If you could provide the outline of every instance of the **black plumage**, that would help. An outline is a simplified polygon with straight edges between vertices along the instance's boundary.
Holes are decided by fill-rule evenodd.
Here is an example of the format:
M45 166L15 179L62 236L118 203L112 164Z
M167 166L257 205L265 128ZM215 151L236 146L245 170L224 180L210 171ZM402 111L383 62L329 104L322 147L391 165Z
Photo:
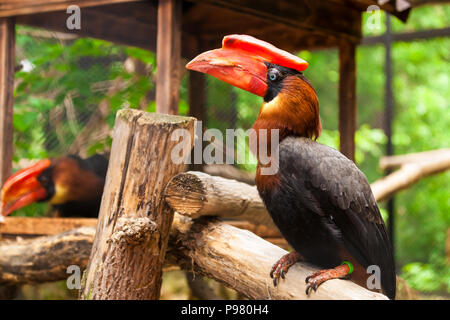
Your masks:
M280 143L279 158L278 186L269 190L258 188L261 196L274 221L290 245L305 258L305 260L323 268L332 268L342 263L343 259L339 249L344 248L365 268L371 265L379 265L381 272L381 284L384 292L391 298L395 298L395 273L391 245L381 215L365 175L359 170L355 164L336 150L316 142L308 138L296 137L287 137Z

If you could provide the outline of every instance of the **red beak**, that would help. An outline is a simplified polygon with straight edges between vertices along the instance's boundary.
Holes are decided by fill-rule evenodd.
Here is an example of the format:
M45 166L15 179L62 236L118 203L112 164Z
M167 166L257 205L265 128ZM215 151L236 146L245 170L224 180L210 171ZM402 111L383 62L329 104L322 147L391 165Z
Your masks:
M3 219L3 216L9 215L10 213L34 202L45 199L48 196L46 191L39 182L37 178L45 169L49 167L51 163L49 159L40 161L28 168L20 170L6 180L1 191L0 223Z
M296 56L277 48L266 42L247 35L230 35L223 38L222 49L217 49L205 52L199 55L186 65L187 69L193 70L209 74L223 81L240 88L262 97L264 97L268 87L266 79L267 75L267 62L302 71L308 66L308 63Z

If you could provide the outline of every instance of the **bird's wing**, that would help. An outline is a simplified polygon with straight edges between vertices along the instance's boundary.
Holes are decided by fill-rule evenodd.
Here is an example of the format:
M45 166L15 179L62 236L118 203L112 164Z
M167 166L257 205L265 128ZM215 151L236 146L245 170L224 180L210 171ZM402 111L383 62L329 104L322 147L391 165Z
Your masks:
M107 157L104 156L99 154L94 154L94 155L88 158L84 159L76 155L71 155L67 156L77 161L79 166L83 169L94 173L99 177L103 179L105 179L107 171L108 165L108 161Z
M383 273L390 277L395 276L391 245L378 207L366 177L353 162L334 149L312 141L308 139L298 138L289 138L284 140L280 146L280 159L284 159L279 170L297 175L304 184L303 188L311 191L311 203L305 204L317 214L330 217L340 232L345 247L354 258L361 264L366 267L374 264L378 265Z

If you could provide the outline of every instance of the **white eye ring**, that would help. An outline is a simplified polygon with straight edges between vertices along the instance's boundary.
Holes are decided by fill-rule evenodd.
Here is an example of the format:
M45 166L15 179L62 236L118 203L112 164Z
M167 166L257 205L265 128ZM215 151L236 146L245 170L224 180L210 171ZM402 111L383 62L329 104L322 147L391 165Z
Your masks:
M271 81L275 81L278 77L275 73L271 73L269 76L269 78Z

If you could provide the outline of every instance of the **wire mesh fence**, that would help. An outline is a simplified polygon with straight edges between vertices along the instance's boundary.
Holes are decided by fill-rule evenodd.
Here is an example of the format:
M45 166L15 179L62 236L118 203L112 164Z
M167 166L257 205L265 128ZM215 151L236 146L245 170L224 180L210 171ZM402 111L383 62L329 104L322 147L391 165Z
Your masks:
M121 108L137 108L151 112L155 111L155 94L156 60L155 53L136 48L120 46L106 41L88 38L80 38L72 34L59 33L22 26L17 26L16 60L17 68L15 86L14 127L14 141L15 145L14 160L17 168L19 159L34 159L60 156L66 154L77 154L84 157L97 153L108 152L111 144L111 132L116 111ZM205 89L206 101L206 119L203 119L206 127L220 130L225 138L225 129L249 129L259 113L260 98L242 90L233 87L212 77L207 77ZM326 70L311 70L307 76L312 75L312 84L319 83L317 89L321 106L321 115L326 119L323 123L323 128L332 130L324 134L324 143L337 143L337 71L338 67L336 50L329 50L313 57L307 52L303 52L307 59L323 59L328 63L312 63L310 67L323 66ZM366 112L371 108L372 98L359 102L366 106L363 119L373 127L382 128L383 118L382 108L373 108L373 112ZM181 114L189 114L187 71L185 73L181 84L179 110ZM325 82L313 78L326 74L329 79ZM380 90L376 89L376 95L381 94Z
M104 41L92 39L83 39L62 34L18 26L17 31L15 93L14 118L14 140L15 146L14 159L52 157L69 153L83 156L107 150L110 143L110 130L113 125L115 110L125 107L135 107L143 109L151 109L154 84L152 76L154 55L139 49L122 47Z
M135 48L121 46L104 41L21 26L17 26L17 33L14 120L14 160L16 168L21 167L24 159L35 159L49 157L56 157L67 154L77 154L83 157L96 153L108 152L111 142L111 131L116 111L121 108L137 108L151 112L155 111L155 92L156 62L154 53ZM205 127L218 129L225 135L226 128L238 128L249 129L258 112L258 102L252 95L230 86L209 76L206 82L205 93L207 102ZM186 72L181 83L179 110L181 114L189 114L187 85L188 79ZM256 106L248 109L249 101Z

